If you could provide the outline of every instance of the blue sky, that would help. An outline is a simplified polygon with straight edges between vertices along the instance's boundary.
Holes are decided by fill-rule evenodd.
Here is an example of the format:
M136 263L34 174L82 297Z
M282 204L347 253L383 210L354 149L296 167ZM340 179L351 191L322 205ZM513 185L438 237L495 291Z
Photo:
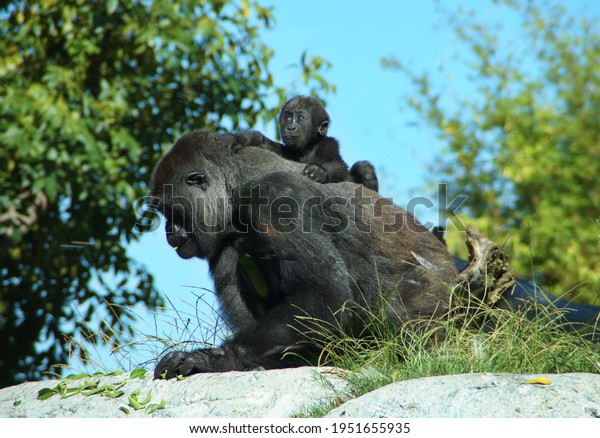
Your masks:
M418 118L407 108L406 99L413 91L408 80L398 73L383 70L380 63L383 57L394 56L415 71L433 73L434 85L445 93L451 103L453 97L467 95L474 90L464 76L466 67L453 56L461 49L446 22L444 13L433 0L338 1L308 0L297 2L271 0L260 4L275 6L275 29L263 33L263 41L276 51L270 70L278 85L290 84L298 73L288 68L290 64L297 63L304 50L310 55L320 55L334 65L325 75L328 81L336 85L338 93L323 96L332 119L329 134L340 141L343 157L349 163L366 158L375 164L380 178L381 194L393 197L398 205L405 206L410 197L424 195L430 165L439 159L443 146L435 139L433 131L425 125L410 125ZM179 310L192 313L196 303L193 292L202 293L201 287L212 290L212 282L208 275L206 262L198 259L181 260L167 244L163 228L144 235L139 243L131 245L129 254L146 265L155 278L158 287ZM459 6L475 10L480 22L501 23L509 36L518 33L518 15L493 5L491 1L443 1L444 9L455 12ZM160 318L141 315L143 320L136 326L141 333L173 337L174 328ZM563 2L576 17L600 17L600 2L593 0L571 0ZM435 220L435 211L416 211L422 221ZM275 138L275 124L264 127L265 135ZM290 89L290 96L308 91L300 87Z

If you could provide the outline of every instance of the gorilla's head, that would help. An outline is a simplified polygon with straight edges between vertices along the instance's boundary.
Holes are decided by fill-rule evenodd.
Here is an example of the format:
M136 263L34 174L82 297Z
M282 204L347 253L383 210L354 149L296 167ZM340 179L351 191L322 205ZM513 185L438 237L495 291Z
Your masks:
M230 158L222 137L207 131L195 131L181 137L164 157L157 164L151 176L151 205L163 214L166 220L167 241L177 252L179 256L186 259L191 257L210 258L216 251L219 240L230 227L231 210L230 195L231 187L224 171Z
M311 97L303 96L297 96L287 101L282 108L278 119L281 137L286 147L296 151L307 152L320 140L327 134L330 118L321 102Z

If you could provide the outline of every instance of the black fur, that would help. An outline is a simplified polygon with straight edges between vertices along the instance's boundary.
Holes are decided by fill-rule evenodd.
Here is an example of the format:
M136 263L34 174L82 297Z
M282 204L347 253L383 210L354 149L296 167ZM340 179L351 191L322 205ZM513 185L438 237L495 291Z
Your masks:
M157 165L151 179L152 203L166 216L168 241L182 258L197 257L208 260L223 315L233 331L233 336L219 348L169 353L161 359L155 369L155 378L215 371L244 370L259 366L272 368L296 365L284 352L292 350L305 359L313 353L315 342L321 338L320 327L361 335L368 320L367 308L375 313L384 312L396 323L420 317L428 318L446 311L451 288L458 280L454 262L443 245L408 213L372 191L350 183L321 185L300 175L301 165L259 148L245 148L232 155L230 149L231 135L217 135L204 131L197 131L181 137Z

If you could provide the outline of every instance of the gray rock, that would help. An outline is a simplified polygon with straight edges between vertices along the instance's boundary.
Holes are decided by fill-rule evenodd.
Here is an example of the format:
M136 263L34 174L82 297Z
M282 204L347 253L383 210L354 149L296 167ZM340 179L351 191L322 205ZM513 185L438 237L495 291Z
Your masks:
M107 418L130 417L177 417L181 418L238 417L254 418L261 417L284 418L314 404L336 400L347 393L347 386L332 368L305 368L296 369L206 374L195 375L180 381L152 380L150 376L131 379L128 374L109 377L87 377L79 380L30 382L0 390L0 417L86 417ZM466 417L600 417L600 374L580 374L551 375L475 374L440 376L397 382L347 402L330 412L329 417L371 418ZM91 383L94 388L104 389L108 385L119 386L124 395L113 399L99 393L86 396L79 393L65 398L55 395L46 400L37 400L38 391L44 388L54 388L61 382L72 388ZM143 407L165 401L165 407L148 414L142 409L135 410L128 398L137 392L137 401L144 401L151 390L151 400ZM550 385L526 384L528 380L542 376L550 380ZM121 408L128 409L127 415Z
M26 383L0 390L0 417L93 417L97 418L134 417L287 417L307 406L322 401L331 400L337 392L334 388L342 390L347 386L341 379L330 373L331 368L314 368L306 367L297 369L206 374L195 375L180 381L151 380L150 373L144 378L130 379L128 374L109 377L90 377L66 382L69 388L75 388L88 382L99 388L124 383L120 390L125 393L116 399L98 394L85 396L80 394L65 398L55 395L46 400L37 400L39 389L56 387L58 380ZM144 409L135 410L129 403L129 397L138 389L137 401L144 401L151 390L151 400L146 406L165 400L165 408L146 414ZM127 408L129 414L119 408ZM332 385L324 384L324 379Z
M485 373L431 377L397 382L381 388L349 401L330 412L328 417L379 418L459 417L463 418L484 417L498 417L502 418L523 417L531 418L538 417L600 417L600 374L521 375ZM544 376L551 381L550 385L526 384L527 380Z

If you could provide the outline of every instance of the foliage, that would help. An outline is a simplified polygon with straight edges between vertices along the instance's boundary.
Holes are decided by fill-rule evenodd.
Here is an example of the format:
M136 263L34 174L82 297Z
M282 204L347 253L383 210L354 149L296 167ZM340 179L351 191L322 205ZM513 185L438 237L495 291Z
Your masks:
M431 74L416 74L394 58L384 59L384 67L405 73L417 90L417 95L409 98L408 103L426 122L435 128L439 137L447 146L448 153L431 174L448 177L453 192L469 196L460 217L462 223L473 223L485 234L497 242L506 244L514 266L522 275L533 272L536 282L550 288L553 293L590 303L597 299L600 286L600 137L600 38L597 23L570 17L564 7L531 1L506 1L495 2L498 16L506 6L514 19L522 20L522 32L516 40L466 11L450 14L450 24L460 44L467 47L469 56L465 63L470 84L452 94L462 96L449 102L450 90L433 90ZM452 251L461 246L465 236L461 233L449 239Z
M276 86L268 69L273 52L260 41L261 30L273 26L273 11L249 0L175 1L110 0L104 3L81 0L14 0L0 3L0 224L0 377L0 387L27 379L39 379L42 372L56 370L55 364L68 359L67 339L82 338L92 344L111 341L111 332L131 330L134 304L141 303L152 309L162 302L149 273L126 255L126 244L139 236L132 230L135 218L131 204L146 193L146 182L163 146L170 144L180 132L194 128L234 129L251 127L260 119L273 119L286 90ZM321 74L329 65L319 57L302 57L298 73L311 92L330 89Z
M97 373L92 375L83 373L84 374L70 375L53 387L42 388L38 393L38 400L46 400L56 395L62 399L78 395L87 397L92 396L99 396L117 399L125 395L125 391L122 388L126 385L127 380L111 383L102 383L101 377L108 376L113 376L121 374L121 372L107 374ZM122 406L118 409L127 415L132 411L129 409L139 410L143 409L145 414L151 414L157 410L166 408L166 402L163 398L159 403L150 403L152 400L152 389L144 398L140 399L140 389L138 388L131 393L128 397L127 406ZM133 370L129 375L129 379L144 379L146 375L146 370L138 368Z

